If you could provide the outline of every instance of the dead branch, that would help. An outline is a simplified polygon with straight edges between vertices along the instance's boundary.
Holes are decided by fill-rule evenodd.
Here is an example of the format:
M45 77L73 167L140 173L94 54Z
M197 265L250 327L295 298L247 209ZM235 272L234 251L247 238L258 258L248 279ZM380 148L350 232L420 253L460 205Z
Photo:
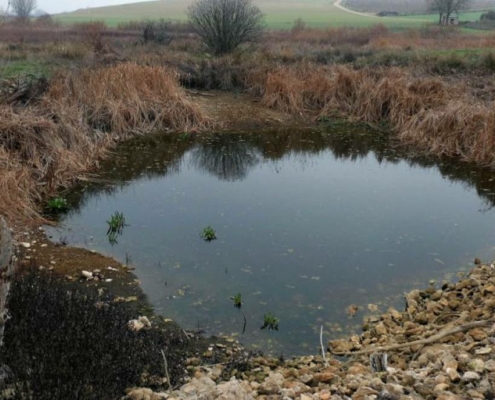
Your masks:
M373 352L385 352L418 345L424 345L434 343L445 337L458 333L467 331L474 328L488 326L494 322L491 320L486 320L482 321L477 321L468 323L441 331L434 335L428 338L416 340L411 342L398 344L394 345L375 347L353 352L335 352L331 351L333 355L342 356L350 356L367 354Z

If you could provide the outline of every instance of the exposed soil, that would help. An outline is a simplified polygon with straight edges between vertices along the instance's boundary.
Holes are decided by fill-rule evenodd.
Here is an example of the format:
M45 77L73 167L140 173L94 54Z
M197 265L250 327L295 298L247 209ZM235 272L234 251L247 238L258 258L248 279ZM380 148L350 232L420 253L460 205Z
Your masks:
M234 131L238 132L272 130L277 129L306 127L315 124L316 116L306 115L293 115L269 108L261 104L259 100L246 93L238 93L219 91L197 92L199 91L187 91L191 100L201 108L207 116L220 124L220 131Z
M70 282L80 282L82 287L94 287L113 294L118 300L135 304L136 310L146 314L150 313L151 308L147 302L146 296L140 288L140 283L136 276L131 272L133 268L123 265L114 259L95 252L80 248L61 245L51 242L40 227L36 230L24 232L18 239L20 243L20 255L21 265L34 265L41 269L48 270L63 276ZM93 273L99 277L89 280L83 275L83 270ZM28 242L29 248L24 247Z

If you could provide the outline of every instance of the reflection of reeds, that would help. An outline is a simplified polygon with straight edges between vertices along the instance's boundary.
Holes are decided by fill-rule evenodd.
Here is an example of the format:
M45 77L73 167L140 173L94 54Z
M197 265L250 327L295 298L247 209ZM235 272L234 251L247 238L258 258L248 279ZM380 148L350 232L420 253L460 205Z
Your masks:
M33 106L26 108L16 108L5 105L0 106L0 188L4 189L0 198L0 213L12 218L37 218L37 204L43 197L52 193L56 187L67 185L79 173L96 164L98 159L117 141L154 130L165 129L185 131L198 130L210 125L210 121L203 116L198 109L187 101L177 82L177 77L173 71L162 67L148 67L129 63L110 67L61 73L53 79L47 93Z

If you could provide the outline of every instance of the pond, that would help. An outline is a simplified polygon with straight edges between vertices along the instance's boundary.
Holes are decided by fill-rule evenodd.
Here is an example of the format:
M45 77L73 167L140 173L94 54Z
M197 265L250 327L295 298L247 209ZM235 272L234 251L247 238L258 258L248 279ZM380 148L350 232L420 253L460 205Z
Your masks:
M81 246L113 256L122 262L132 264L146 294L158 313L177 322L185 329L204 331L208 334L234 336L242 343L275 354L294 355L318 352L320 326L324 327L325 340L359 330L364 315L387 310L389 306L403 307L403 291L426 287L433 278L437 286L469 267L475 256L489 259L494 256L495 232L495 174L489 171L415 157L413 153L401 149L385 136L361 127L335 126L320 129L252 134L180 135L160 135L134 140L119 147L111 158L103 163L98 178L80 187L70 196L71 209L50 232L55 241L62 238L72 245ZM128 225L112 244L107 237L107 221L116 211L122 212ZM279 318L279 330L260 329L268 312ZM208 242L199 236L207 225L215 230L218 239ZM240 292L243 306L237 310L232 299ZM353 318L346 311L352 303L360 307Z

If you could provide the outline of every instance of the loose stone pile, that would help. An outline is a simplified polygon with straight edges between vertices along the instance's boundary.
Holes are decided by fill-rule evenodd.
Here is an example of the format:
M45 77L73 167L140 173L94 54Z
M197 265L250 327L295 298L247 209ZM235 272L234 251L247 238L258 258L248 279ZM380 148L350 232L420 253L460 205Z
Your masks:
M415 290L405 296L406 310L402 312L392 309L383 315L366 318L362 335L329 342L329 350L335 357L327 355L328 363L320 355L301 357L287 361L263 357L248 357L243 349L244 362L225 364L211 366L203 365L199 358L189 359L187 364L192 380L177 390L159 394L143 388L130 390L125 399L237 399L368 400L384 400L433 399L446 400L493 399L495 391L495 330L494 325L495 295L495 265L477 265L466 278L455 284L446 284L437 290L432 286L423 291ZM383 372L374 372L370 367L369 356L377 352L388 355L388 364ZM242 354L237 354L237 358L242 360Z

